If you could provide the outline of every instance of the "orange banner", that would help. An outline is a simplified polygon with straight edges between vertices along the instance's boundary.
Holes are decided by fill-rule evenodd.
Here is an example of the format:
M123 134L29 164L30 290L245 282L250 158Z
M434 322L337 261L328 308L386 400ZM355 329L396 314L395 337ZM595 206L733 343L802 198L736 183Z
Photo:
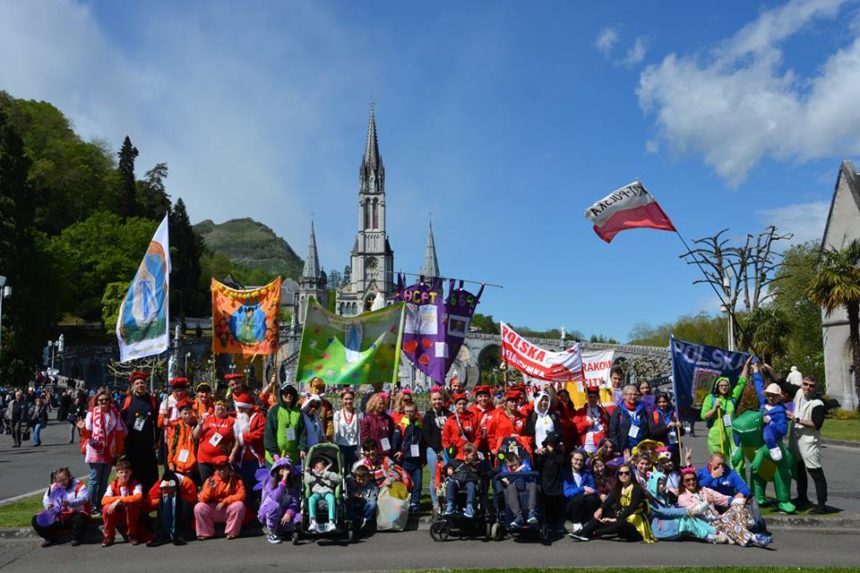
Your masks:
M242 290L233 289L213 279L211 285L213 316L213 353L234 353L246 355L267 355L276 353L278 345L278 320L281 286L281 277L261 288Z

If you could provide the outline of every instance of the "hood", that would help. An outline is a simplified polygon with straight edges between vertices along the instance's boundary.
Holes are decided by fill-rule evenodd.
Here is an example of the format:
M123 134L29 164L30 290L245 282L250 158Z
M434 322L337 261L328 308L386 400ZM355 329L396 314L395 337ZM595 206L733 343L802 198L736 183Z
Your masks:
M718 376L714 381L711 389L711 393L715 395L717 394L717 387L719 383L725 380L729 383L729 392L731 392L732 388L731 382L729 378L724 376Z
M290 457L286 455L282 457L276 457L274 462L270 470L270 475L274 476L281 468L285 468L291 471L292 469L292 463Z
M548 413L551 406L551 400L549 394L543 391L541 391L535 399L534 406L534 411L540 416L546 416ZM538 406L543 398L547 398L547 404L546 408L542 412Z
M278 398L278 402L281 407L287 407L283 399L283 393L286 392L293 394L293 407L298 407L298 392L296 388L292 385L287 383L282 383L279 389Z

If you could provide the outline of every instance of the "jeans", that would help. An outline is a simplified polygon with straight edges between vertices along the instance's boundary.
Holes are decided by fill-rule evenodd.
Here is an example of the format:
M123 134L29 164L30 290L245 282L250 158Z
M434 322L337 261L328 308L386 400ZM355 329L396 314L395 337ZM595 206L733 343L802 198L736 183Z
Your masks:
M419 458L412 461L404 461L402 465L403 470L410 475L413 483L411 505L419 507L420 503L423 481L423 469Z
M77 426L73 423L69 422L70 428L70 434L69 443L73 443L76 435L77 435Z
M358 445L353 446L345 445L337 445L341 451L343 456L346 473L351 473L353 465L357 462L358 458Z
M109 478L111 470L111 465L104 463L89 463L90 468L88 484L90 502L95 513L101 513L101 501L107 488Z
M438 456L435 450L429 447L426 449L426 456L427 464L430 470L430 478L428 486L431 500L431 507L436 508L437 506L437 496L435 484L434 482L436 473L436 468L438 461Z
M366 523L362 529L364 531L369 530L375 522L377 503L375 499L367 500L356 500L354 499L349 501L348 510L351 521L356 521L360 518L366 519Z
M446 495L447 509L453 511L456 503L456 497L462 485L454 479L449 479L447 482ZM474 509L474 505L477 488L477 483L472 481L461 484L465 487L466 493L466 506Z
M38 423L33 426L33 434L32 438L34 446L41 446L40 434L42 427L41 423Z
M308 498L308 506L309 516L311 521L316 521L317 517L318 503L322 497L324 498L328 507L328 521L334 524L335 520L336 504L334 493L330 492L324 493L326 494L314 493Z

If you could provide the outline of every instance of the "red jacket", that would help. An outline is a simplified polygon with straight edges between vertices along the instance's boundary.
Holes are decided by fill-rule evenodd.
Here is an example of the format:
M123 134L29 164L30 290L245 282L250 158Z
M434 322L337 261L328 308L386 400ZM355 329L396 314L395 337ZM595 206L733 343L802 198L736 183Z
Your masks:
M256 460L261 464L265 464L265 458L264 437L266 421L266 416L255 406L250 413L249 429L243 433L235 432L239 444L241 461L252 460Z
M497 453L502 441L506 437L514 435L519 436L524 435L526 418L517 409L514 413L513 418L510 418L504 408L500 407L495 409L491 420L488 427L488 441L491 451Z
M467 410L462 414L452 413L445 423L442 430L442 446L446 449L452 446L456 448L456 459L463 459L464 455L464 447L466 443L471 442L474 444L479 427L477 417L471 412Z
M365 414L360 423L360 433L362 440L371 439L375 440L377 444L379 456L386 456L391 455L391 448L393 437L394 423L391 417L386 414L377 415L373 414Z
M476 444L480 450L486 451L490 449L490 445L488 439L489 426L496 407L491 402L487 410L481 410L476 403L467 409L475 416L478 426L478 431L476 435Z
M589 407L586 405L577 410L574 415L574 421L578 434L579 445L586 448L593 439L593 444L596 448L602 439L606 437L609 427L609 414L603 406L598 405L594 408L598 413L597 417L592 416L595 423L592 427L587 420Z

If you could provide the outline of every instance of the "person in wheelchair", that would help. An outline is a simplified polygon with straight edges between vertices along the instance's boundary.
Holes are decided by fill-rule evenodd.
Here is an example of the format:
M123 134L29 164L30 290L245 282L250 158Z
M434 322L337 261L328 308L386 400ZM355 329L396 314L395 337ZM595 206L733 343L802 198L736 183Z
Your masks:
M466 443L463 448L464 454L464 460L453 460L445 467L445 473L447 477L446 490L446 503L445 516L450 516L455 513L457 494L464 489L466 493L466 504L463 514L466 518L475 518L475 500L480 486L490 477L492 470L487 461L479 458L477 447L472 443Z
M330 471L331 465L323 456L315 459L305 473L305 484L310 486L311 494L308 499L308 510L310 519L309 532L324 533L334 531L336 527L335 521L336 503L334 491L335 487L341 478L336 472ZM328 509L328 520L324 525L324 529L321 530L317 522L317 509L320 499L325 499Z
M525 473L530 473L534 471L527 459L522 459L516 452L508 452L505 456L505 465L500 471L497 479L502 485L505 502L509 510L515 517L509 527L513 529L523 527L524 523L519 494L523 492L527 492L527 518L525 522L531 525L537 525L539 521L536 510L538 493L538 486L535 477L519 475Z

